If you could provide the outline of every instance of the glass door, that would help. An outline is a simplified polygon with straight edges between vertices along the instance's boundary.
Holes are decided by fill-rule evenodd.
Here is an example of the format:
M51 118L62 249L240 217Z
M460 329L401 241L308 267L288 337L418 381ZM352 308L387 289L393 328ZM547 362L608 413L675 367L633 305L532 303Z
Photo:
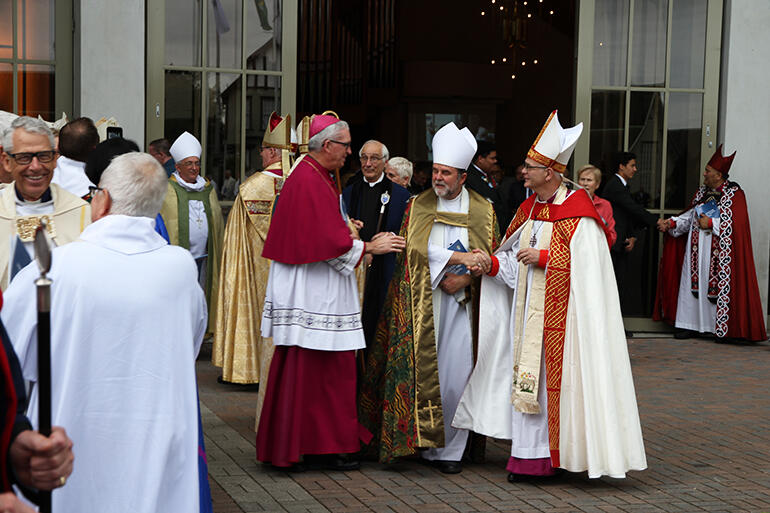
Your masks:
M585 123L584 134L575 152L575 169L589 162L601 168L606 179L616 172L615 155L622 150L635 153L639 171L629 184L633 197L648 210L661 216L670 216L683 210L701 182L704 167L716 147L722 0L581 0L579 14L576 119ZM662 237L659 233L648 229L639 239L632 254L633 267L639 270L629 282L627 290L621 292L627 329L648 331L665 328L649 320L653 307Z
M201 172L220 186L228 174L240 181L261 168L260 150L262 138L272 111L293 114L295 109L297 0L148 0L147 111L147 142L163 137L171 142L185 130L200 138L203 149ZM220 197L224 204L235 199Z

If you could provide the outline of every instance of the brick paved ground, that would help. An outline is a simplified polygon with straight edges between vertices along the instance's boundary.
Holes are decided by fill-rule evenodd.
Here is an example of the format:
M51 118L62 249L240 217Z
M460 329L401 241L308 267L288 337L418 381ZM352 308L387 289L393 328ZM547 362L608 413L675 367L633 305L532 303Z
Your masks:
M216 513L271 511L306 512L438 512L442 511L573 512L735 512L739 511L770 512L770 343L749 346L720 345L708 340L632 339L629 343L649 467L647 471L630 473L626 479L588 479L585 474L574 474L538 484L508 484L504 469L509 445L495 441L488 444L486 464L466 466L461 474L450 477L412 460L386 468L376 463L365 463L360 471L342 473L316 471L297 474L279 473L255 462L254 411L256 391L216 383L217 372L204 353L197 363L214 507Z

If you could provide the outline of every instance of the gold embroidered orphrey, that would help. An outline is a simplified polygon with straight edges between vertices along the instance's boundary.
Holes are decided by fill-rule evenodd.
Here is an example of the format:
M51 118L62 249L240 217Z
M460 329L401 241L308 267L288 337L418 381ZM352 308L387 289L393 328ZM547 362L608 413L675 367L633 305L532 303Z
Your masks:
M50 237L55 238L56 236L56 230L53 216L45 214L47 215L34 216L24 216L16 218L16 228L17 234L22 242L33 242L37 228L41 225L41 221L45 221L47 231Z

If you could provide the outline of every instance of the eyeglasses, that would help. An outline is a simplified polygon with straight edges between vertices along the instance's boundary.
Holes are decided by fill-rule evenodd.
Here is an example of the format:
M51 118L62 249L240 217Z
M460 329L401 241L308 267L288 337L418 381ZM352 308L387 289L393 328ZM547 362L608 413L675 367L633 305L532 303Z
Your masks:
M549 167L547 166L533 166L526 163L524 163L524 167L526 170L537 169L546 169Z
M201 161L190 161L186 162L179 162L178 165L189 168L190 167L194 167L201 168Z
M97 186L89 186L88 188L89 194L89 196L93 199L98 191L103 191L104 189Z
M51 150L46 150L48 151L16 153L6 153L20 165L26 165L32 162L33 158L37 158L40 163L47 163L52 162L58 152Z
M384 157L375 155L368 156L366 155L361 155L360 158L360 162L364 163L368 161L372 161L372 162L376 163L384 159Z
M347 149L349 149L351 146L351 142L343 142L335 140L329 139L327 140L330 142L335 143L343 146Z

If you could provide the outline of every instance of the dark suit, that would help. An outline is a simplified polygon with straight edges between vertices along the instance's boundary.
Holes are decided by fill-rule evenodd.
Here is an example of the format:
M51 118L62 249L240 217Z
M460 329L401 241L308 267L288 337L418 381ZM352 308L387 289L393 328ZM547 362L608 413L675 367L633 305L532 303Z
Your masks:
M466 187L476 192L491 201L496 215L501 233L504 233L513 216L513 213L499 189L494 187L481 171L473 164L468 167L465 185Z
M630 253L625 251L625 239L633 237L639 237L641 230L648 226L655 227L659 216L649 212L632 198L628 185L624 185L618 175L614 174L609 179L603 189L602 197L611 203L617 236L616 242L611 249L611 254L620 296L622 309L627 310L624 305L628 304L630 297L637 296L640 290L629 281L630 275L641 276L640 269L635 270L630 268Z
M506 211L510 213L510 218L503 228L501 220L501 234L504 234L508 224L519 207L527 199L527 190L522 181L517 180L514 176L505 176L498 186L499 193L506 207Z
M388 192L390 200L386 207L380 231L399 233L402 220L410 194L405 188L392 182L386 177L379 183L372 187L365 183L363 175L359 174L352 179L342 193L348 214L352 218L362 221L364 225L359 234L364 242L369 241L377 231L377 224L381 206L380 199L382 192ZM367 345L373 341L378 321L395 265L396 253L382 255L375 255L368 271L368 279L364 294L362 309L362 323Z

